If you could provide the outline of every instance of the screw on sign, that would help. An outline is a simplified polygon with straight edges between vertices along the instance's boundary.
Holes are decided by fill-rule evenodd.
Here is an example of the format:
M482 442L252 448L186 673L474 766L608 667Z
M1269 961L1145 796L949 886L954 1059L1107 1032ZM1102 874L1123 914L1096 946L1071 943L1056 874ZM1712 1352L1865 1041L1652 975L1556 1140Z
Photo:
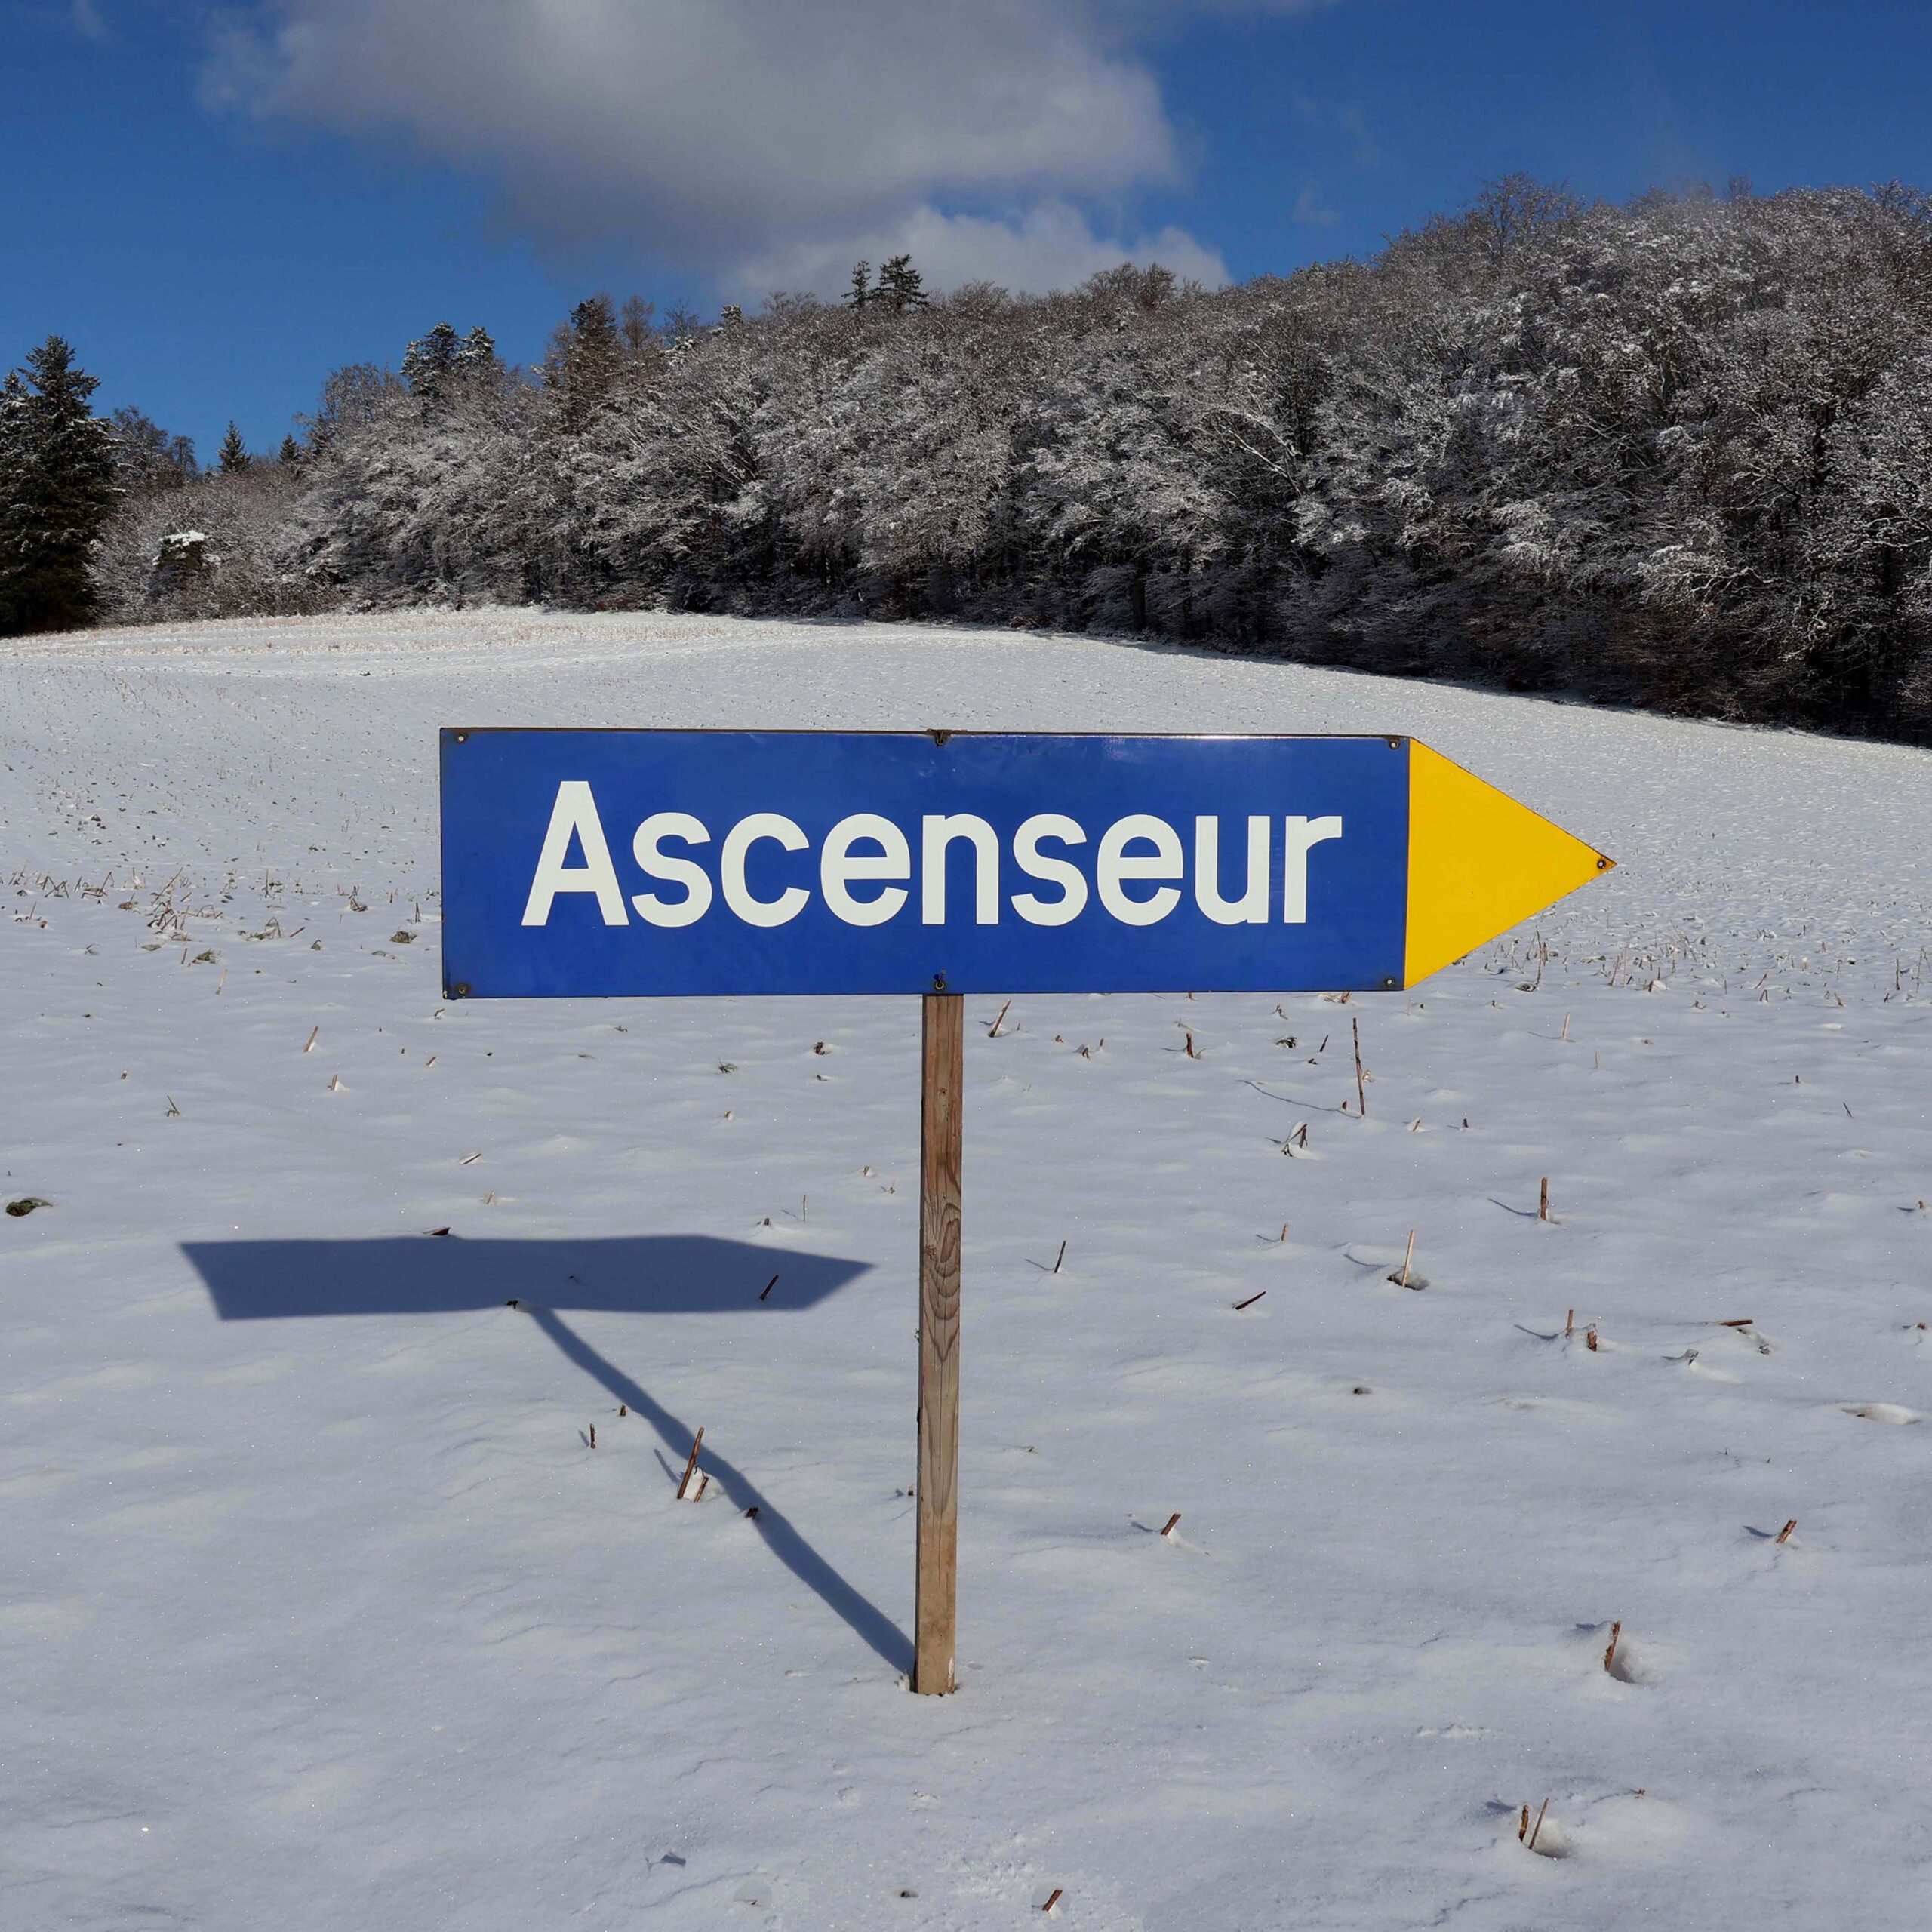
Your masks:
M1041 992L1390 991L1409 987L1609 868L1611 860L1413 739L1401 737L1187 737L985 734L445 729L441 737L445 991L452 998L918 994L923 1001L915 1690L955 1687L964 997Z

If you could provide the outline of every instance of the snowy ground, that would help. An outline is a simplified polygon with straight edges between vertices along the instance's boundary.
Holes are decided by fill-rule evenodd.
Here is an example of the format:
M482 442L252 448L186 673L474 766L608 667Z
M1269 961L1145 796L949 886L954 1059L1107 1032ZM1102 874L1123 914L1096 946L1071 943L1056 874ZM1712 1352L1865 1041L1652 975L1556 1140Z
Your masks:
M479 613L125 632L0 649L2 1192L52 1204L1 1224L0 1922L9 1928L891 1927L960 1932L1033 1922L1122 1929L1918 1927L1926 1918L1932 1738L1932 1355L1926 943L1932 769L1920 752L1659 721L1338 673L989 633ZM432 748L443 722L1411 731L1620 857L1611 878L1407 998L1031 998L970 1007L960 1694L909 1696L917 1004L894 1000L438 1007ZM697 1427L712 1486L696 1509L672 1497ZM1518 1841L1518 1807L1549 1800L1537 1853ZM1420 1293L1389 1282L1413 1226ZM1357 1118L1349 1022L1374 1075Z

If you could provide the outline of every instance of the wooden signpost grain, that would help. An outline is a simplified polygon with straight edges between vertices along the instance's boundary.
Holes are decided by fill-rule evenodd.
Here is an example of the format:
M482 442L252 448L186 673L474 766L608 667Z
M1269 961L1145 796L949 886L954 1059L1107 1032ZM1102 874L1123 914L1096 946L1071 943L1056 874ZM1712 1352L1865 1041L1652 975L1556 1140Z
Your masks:
M919 1355L916 1517L915 1657L912 1687L921 1694L944 1694L955 1688L962 1140L963 995L937 992L923 998Z

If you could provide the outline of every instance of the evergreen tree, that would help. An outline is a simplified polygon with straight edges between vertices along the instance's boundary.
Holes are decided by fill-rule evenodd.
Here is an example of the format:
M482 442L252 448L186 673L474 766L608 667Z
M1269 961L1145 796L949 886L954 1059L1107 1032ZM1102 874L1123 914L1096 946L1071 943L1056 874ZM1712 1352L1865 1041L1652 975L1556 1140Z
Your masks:
M229 475L245 472L251 467L253 461L236 424L231 419L218 452L219 468L221 474Z
M27 380L11 372L0 388L0 631L72 629L90 620L97 606L88 561L109 512L122 494L111 426L94 416L90 400L99 383L75 365L69 344L52 336L27 358Z
M929 307L929 299L923 291L921 273L911 266L909 254L902 254L888 259L881 266L878 287L870 300L897 313Z
M11 370L0 382L0 636L31 628L24 615L20 582L20 540L15 527L22 514L16 503L24 495L29 471L27 412L30 396L17 371Z
M438 323L424 338L411 341L406 347L402 364L402 377L413 394L427 400L434 400L442 393L463 353L463 344L453 326L446 321Z
M302 460L303 451L292 434L285 434L278 454L278 461L285 466L297 464Z
M453 360L454 368L467 375L477 375L494 371L499 365L494 341L488 330L480 325L473 327L455 350Z
M861 259L854 263L852 269L845 306L854 309L863 309L876 298L870 281L870 263Z
M542 371L546 385L561 398L565 427L574 431L614 388L622 358L621 339L610 297L600 294L577 304L567 325L555 334Z

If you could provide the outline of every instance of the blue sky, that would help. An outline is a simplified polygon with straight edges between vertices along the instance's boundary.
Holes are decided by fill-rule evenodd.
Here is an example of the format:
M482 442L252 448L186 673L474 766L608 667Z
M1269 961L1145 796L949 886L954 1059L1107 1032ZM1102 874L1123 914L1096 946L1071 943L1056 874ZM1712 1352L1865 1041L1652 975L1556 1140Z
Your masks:
M1123 253L1238 278L1354 253L1518 169L1612 199L1673 180L1747 177L1757 189L1931 177L1932 8L1864 2L1855 7L1433 0L980 0L971 11L928 0L292 0L217 9L164 0L0 0L0 160L13 189L0 245L0 367L53 331L73 340L110 405L131 401L210 451L231 415L256 447L272 448L337 364L386 360L438 319L488 326L507 355L529 361L572 301L598 288L706 309L777 286L835 288L849 260L908 245L941 285L982 275L1020 288L1066 281Z

